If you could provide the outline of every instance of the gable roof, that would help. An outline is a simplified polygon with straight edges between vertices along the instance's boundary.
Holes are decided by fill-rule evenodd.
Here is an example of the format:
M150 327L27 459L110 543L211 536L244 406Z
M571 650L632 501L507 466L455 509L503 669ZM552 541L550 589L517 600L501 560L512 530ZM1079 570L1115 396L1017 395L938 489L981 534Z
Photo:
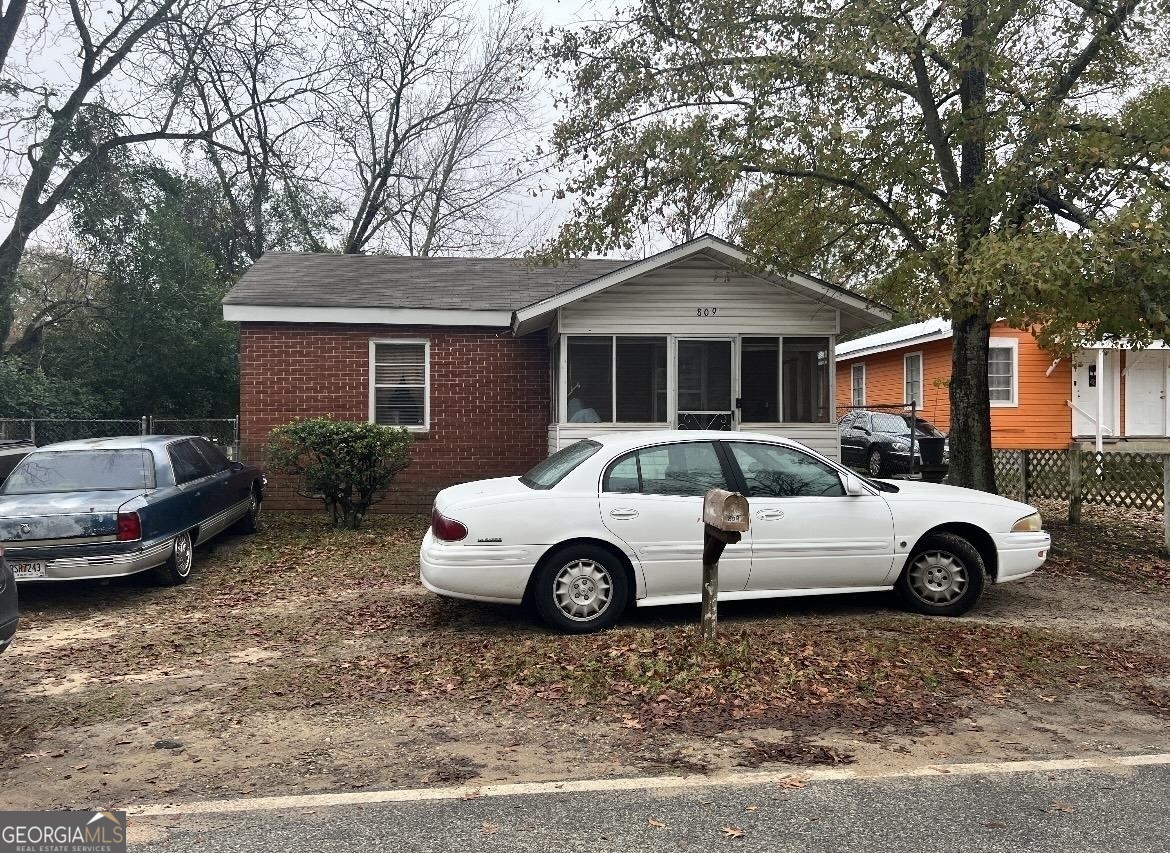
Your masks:
M835 351L837 361L850 359L932 341L950 338L953 334L951 323L943 318L933 318L923 322L905 325L837 344Z
M512 324L514 333L522 334L547 324L549 318L559 308L695 254L703 254L720 261L732 268L738 268L774 285L794 291L806 297L841 311L842 330L864 329L892 318L892 310L854 292L806 274L795 272L784 275L772 273L764 269L739 247L714 235L706 234L697 238L599 276L592 280L519 309L514 314Z
M694 254L702 254L841 311L843 330L867 328L891 318L889 309L848 290L801 273L782 275L764 273L741 249L710 234L641 260L580 259L553 266L538 266L524 259L457 257L418 257L268 252L256 262L222 300L225 321L320 322L509 327L518 335L546 326L558 308Z

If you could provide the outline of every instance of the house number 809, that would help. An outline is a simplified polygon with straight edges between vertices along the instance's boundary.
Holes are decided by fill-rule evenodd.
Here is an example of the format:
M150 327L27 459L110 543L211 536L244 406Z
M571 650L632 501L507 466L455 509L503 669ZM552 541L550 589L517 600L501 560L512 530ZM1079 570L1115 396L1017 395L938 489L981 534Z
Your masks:
M716 315L717 311L717 307L702 307L696 309L696 316L703 317L712 317Z

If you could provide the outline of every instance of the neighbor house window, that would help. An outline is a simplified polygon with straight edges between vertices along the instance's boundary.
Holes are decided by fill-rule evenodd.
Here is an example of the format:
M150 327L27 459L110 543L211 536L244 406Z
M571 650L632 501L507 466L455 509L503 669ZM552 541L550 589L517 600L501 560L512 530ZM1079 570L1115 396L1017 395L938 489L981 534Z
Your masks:
M992 406L1010 407L1018 405L1017 398L1017 364L1018 352L1016 339L998 339L992 338L990 342L988 354L988 378L990 402Z
M923 386L922 353L915 353L904 356L904 403L908 405L912 402L916 403L919 409L923 404Z
M665 337L615 336L568 336L566 340L566 421L577 423L664 423L667 419L667 343Z
M370 406L370 419L377 424L402 426L413 429L426 429L429 423L429 344L424 341L371 341L370 346L371 373Z
M864 407L866 403L865 401L866 391L866 372L864 363L851 365L851 381L852 389L851 404L856 407Z

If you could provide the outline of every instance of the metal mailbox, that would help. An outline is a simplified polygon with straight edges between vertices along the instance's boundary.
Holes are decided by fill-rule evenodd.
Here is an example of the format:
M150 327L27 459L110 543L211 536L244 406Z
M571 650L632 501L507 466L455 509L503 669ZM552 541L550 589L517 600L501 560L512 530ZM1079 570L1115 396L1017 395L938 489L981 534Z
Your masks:
M703 522L720 531L745 533L749 528L750 517L747 499L741 494L720 489L712 489L705 495Z

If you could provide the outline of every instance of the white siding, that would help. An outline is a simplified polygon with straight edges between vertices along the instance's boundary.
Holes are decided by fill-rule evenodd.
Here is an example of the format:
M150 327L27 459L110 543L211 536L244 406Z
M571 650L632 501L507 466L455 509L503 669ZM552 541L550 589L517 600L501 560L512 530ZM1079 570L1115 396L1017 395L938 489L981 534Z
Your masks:
M840 447L839 430L835 423L829 424L744 424L740 427L742 431L759 433L779 436L802 443L828 458L840 461Z
M752 432L780 436L802 443L832 460L840 460L839 432L836 424L743 424L740 429L745 432ZM598 436L629 432L661 430L662 424L622 424L573 423L569 424L551 424L548 429L548 450L550 454L577 441ZM736 432L727 432L728 438L734 438Z
M706 335L835 335L838 331L838 315L836 309L786 288L743 273L692 258L636 278L603 292L563 307L559 313L559 331L563 333L646 334L664 333Z

